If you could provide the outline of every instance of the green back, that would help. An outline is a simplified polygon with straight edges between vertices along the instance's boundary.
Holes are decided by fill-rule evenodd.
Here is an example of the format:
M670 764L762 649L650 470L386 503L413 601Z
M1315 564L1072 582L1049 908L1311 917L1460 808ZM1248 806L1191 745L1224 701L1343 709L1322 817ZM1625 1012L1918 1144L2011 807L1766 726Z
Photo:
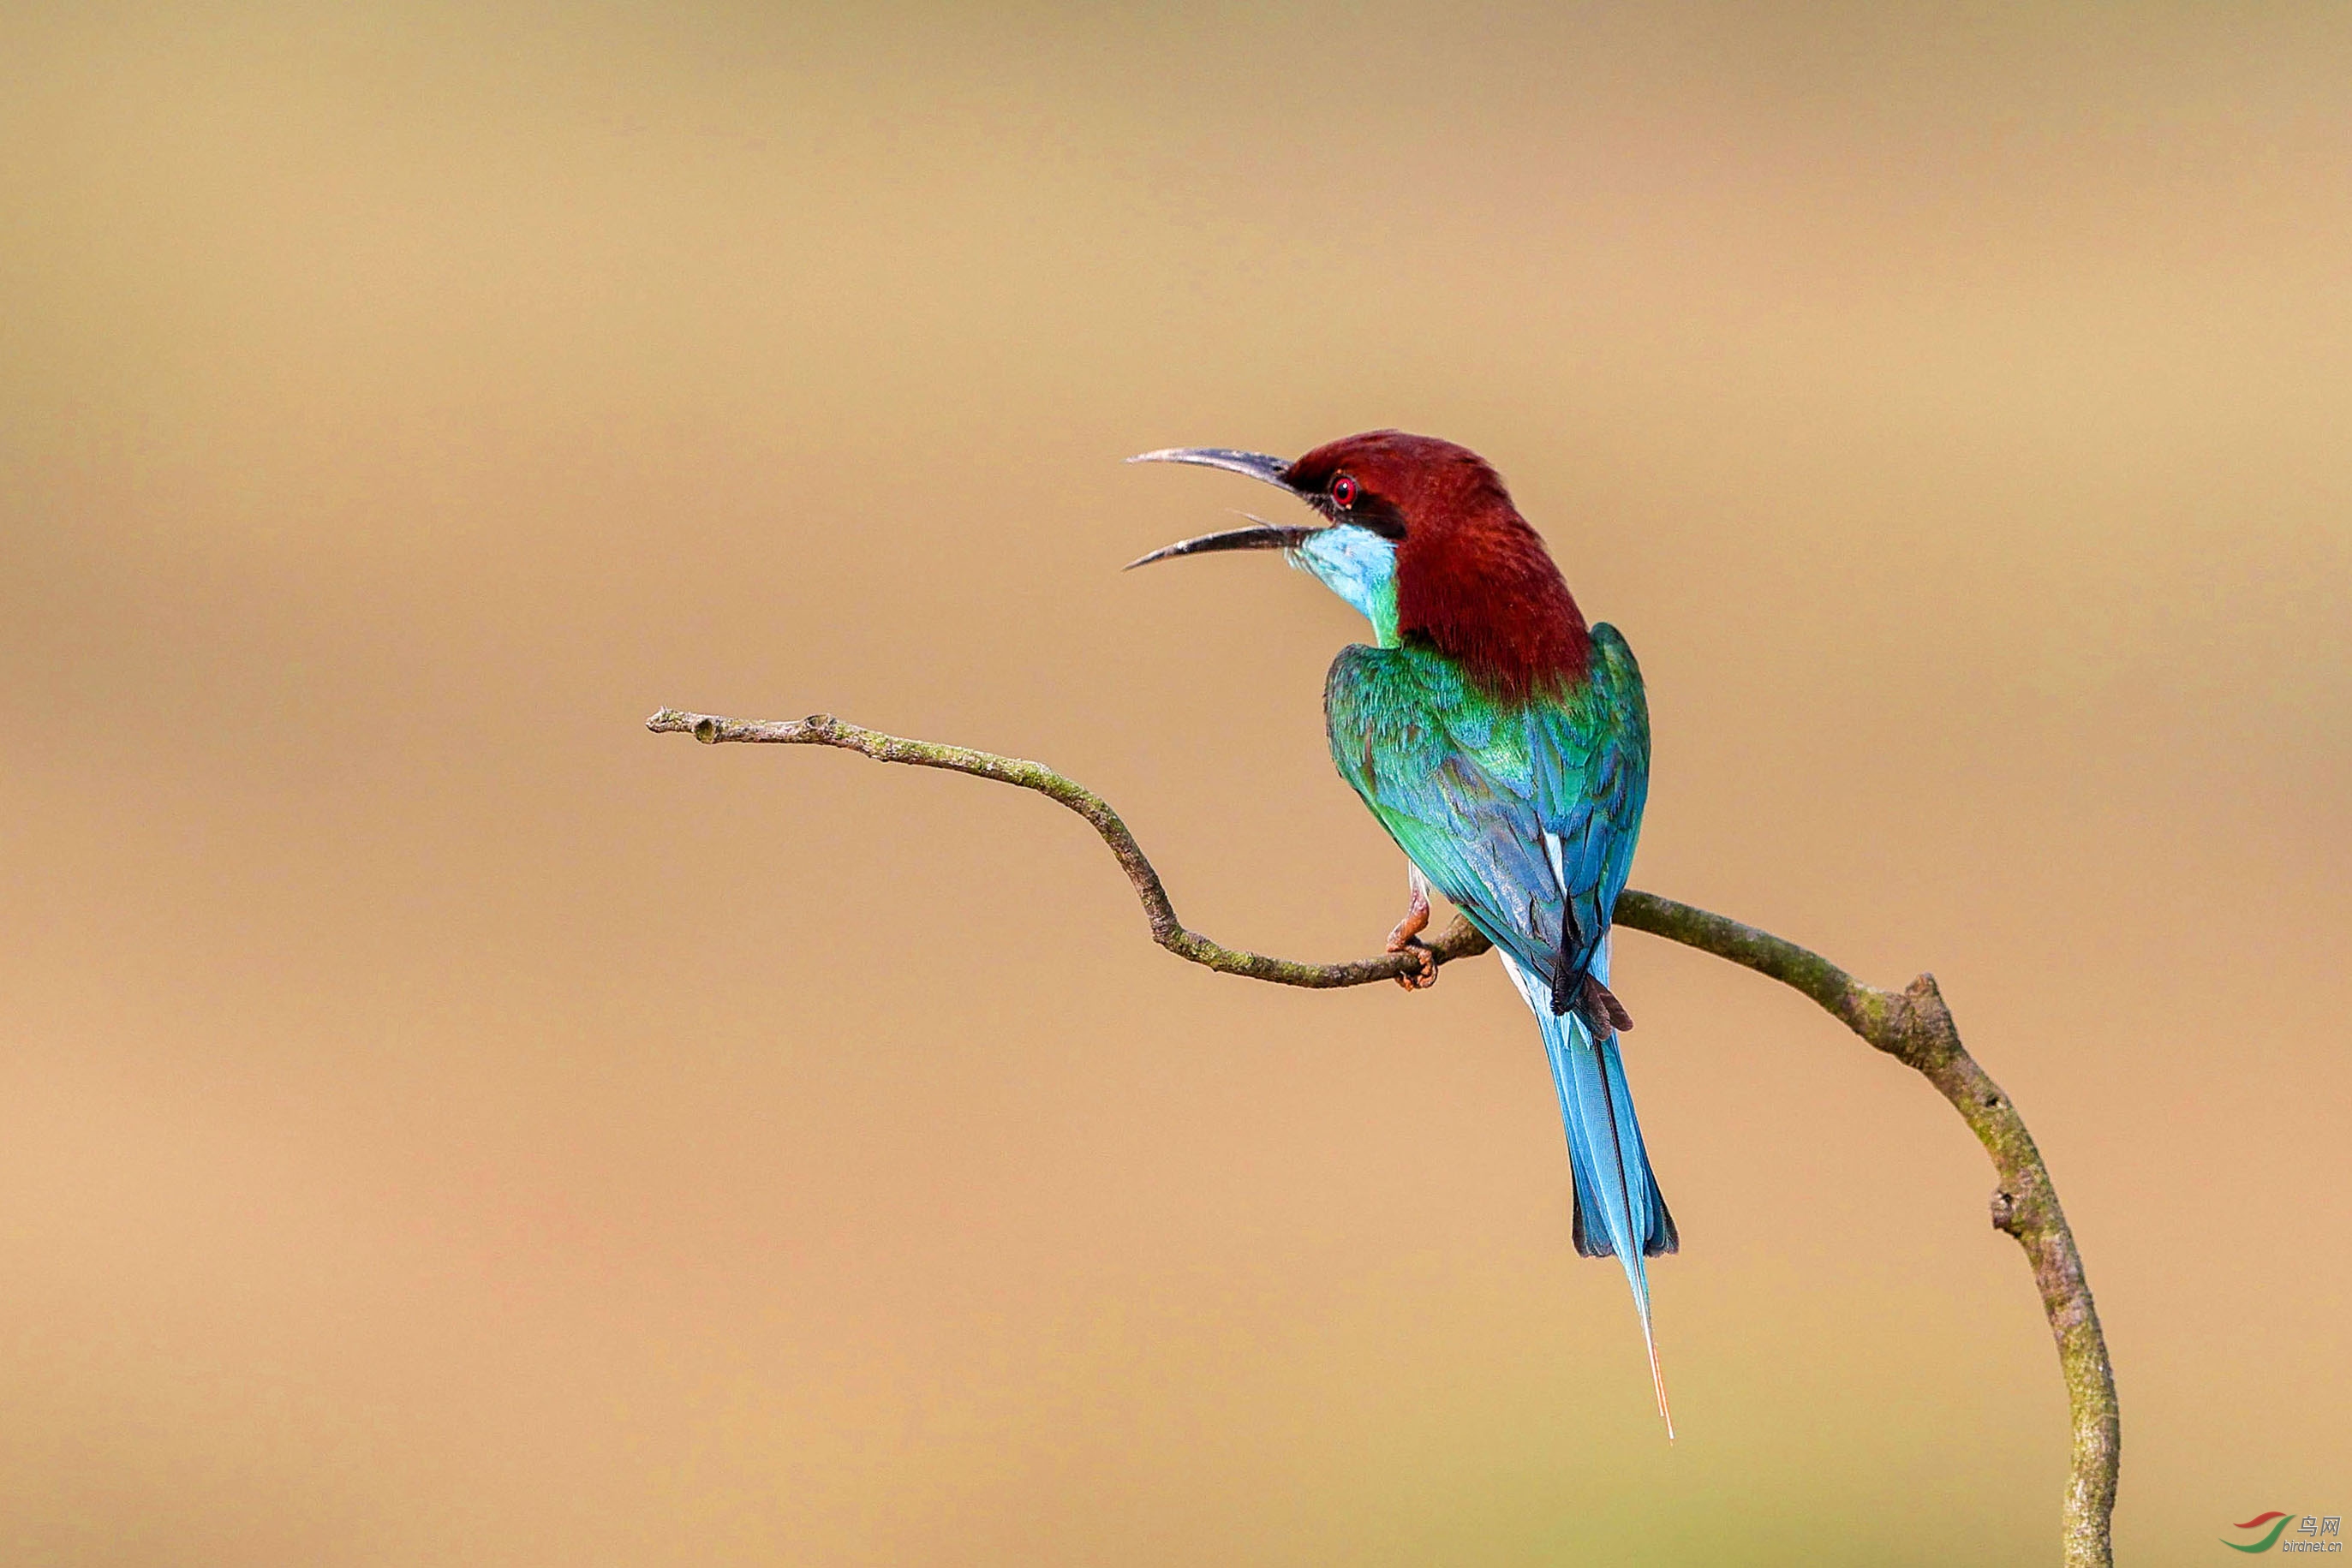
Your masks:
M1649 753L1647 712L1638 667L1622 636L1606 623L1595 627L1589 676L1566 693L1510 703L1473 687L1452 659L1425 646L1349 647L1335 660L1326 684L1327 730L1335 764L1416 866L1492 941L1513 956L1532 977L1580 977L1591 963L1630 871L1646 792Z

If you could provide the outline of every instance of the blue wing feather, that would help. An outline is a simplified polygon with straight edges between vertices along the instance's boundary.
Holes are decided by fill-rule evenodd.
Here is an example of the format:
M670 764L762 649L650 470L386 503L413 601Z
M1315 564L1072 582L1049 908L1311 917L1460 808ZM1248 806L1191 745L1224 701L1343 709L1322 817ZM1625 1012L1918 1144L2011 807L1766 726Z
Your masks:
M1582 974L1603 936L1630 870L1646 791L1650 739L1639 672L1621 636L1606 624L1594 628L1591 677L1570 695L1506 707L1473 689L1450 660L1429 649L1350 647L1339 655L1326 685L1327 727L1338 768L1433 883L1491 940L1536 974L1553 973L1567 911L1573 906L1578 940L1568 954L1570 974ZM1560 870L1555 874L1548 839L1558 843Z
M1506 706L1472 688L1451 660L1427 647L1347 648L1333 664L1326 687L1327 728L1336 766L1422 873L1502 952L1512 979L1538 1018L1564 1118L1575 1190L1575 1239L1580 1253L1618 1256L1634 1296L1657 1375L1644 1258L1676 1249L1678 1235L1650 1168L1613 1030L1597 1039L1591 1023L1554 989L1607 978L1609 924L1629 873L1646 795L1650 732L1639 670L1621 635L1606 624L1594 627L1591 676L1568 694Z

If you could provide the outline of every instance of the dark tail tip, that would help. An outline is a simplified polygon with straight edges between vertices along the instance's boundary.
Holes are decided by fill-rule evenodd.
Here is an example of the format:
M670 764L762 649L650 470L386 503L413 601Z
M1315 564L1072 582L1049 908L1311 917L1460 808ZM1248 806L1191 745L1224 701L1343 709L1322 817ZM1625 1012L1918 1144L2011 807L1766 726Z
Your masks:
M1651 1184L1651 1201L1657 1218L1657 1226L1643 1247L1644 1256L1654 1257L1678 1252L1679 1238L1677 1227L1653 1176Z

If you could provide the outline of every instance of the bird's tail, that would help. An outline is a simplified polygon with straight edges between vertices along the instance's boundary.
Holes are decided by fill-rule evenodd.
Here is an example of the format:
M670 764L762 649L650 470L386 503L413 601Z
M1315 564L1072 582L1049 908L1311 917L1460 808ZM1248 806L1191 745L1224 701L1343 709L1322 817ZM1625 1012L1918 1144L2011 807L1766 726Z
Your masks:
M1597 1040L1594 1027L1578 1009L1553 1014L1549 984L1508 963L1513 980L1538 1021L1559 1098L1571 1160L1574 1188L1573 1234L1579 1253L1591 1257L1615 1255L1625 1271L1642 1322L1657 1401L1671 1438L1673 1427L1653 1331L1645 1259L1678 1249L1678 1236L1654 1176L1639 1128L1614 1030ZM1606 985L1608 955L1605 941L1591 965L1594 977Z

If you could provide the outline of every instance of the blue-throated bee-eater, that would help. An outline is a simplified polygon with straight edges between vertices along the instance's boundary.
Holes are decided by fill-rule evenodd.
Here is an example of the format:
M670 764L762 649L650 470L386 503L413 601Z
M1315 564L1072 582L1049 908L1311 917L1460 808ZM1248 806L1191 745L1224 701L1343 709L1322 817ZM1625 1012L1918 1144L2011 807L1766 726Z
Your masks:
M1423 954L1410 988L1430 983L1435 969L1418 940L1434 886L1495 946L1543 1037L1565 1124L1573 1179L1573 1240L1580 1254L1619 1258L1640 1315L1659 1408L1673 1434L1654 1342L1645 1259L1677 1249L1677 1231L1654 1176L1623 1071L1618 1036L1633 1023L1609 988L1610 925L1633 859L1645 799L1650 747L1643 680L1626 641L1608 623L1589 626L1539 537L1517 509L1496 470L1471 451L1435 438L1382 430L1337 440L1294 460L1226 448L1168 448L1130 461L1186 463L1239 473L1289 491L1318 515L1312 524L1266 522L1182 541L1131 564L1224 550L1282 549L1370 622L1377 645L1345 648L1330 667L1324 694L1328 745L1339 770L1408 857L1411 902L1388 946Z

